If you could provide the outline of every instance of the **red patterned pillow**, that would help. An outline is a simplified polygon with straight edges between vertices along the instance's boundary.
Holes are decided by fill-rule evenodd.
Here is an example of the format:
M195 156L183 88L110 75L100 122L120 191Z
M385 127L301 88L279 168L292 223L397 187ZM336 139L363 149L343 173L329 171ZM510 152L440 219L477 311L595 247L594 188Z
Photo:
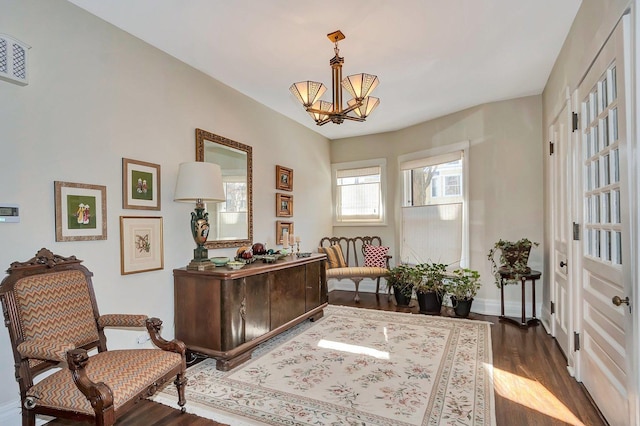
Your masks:
M365 245L365 256L364 267L379 267L386 268L387 264L386 260L386 256L389 250L389 247L369 245Z

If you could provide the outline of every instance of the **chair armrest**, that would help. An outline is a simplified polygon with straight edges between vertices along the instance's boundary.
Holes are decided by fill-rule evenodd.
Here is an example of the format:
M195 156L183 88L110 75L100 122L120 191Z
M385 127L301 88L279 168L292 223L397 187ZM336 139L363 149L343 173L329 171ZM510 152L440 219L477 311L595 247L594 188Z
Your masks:
M31 339L21 343L16 347L20 355L25 358L30 358L60 362L66 361L66 352L75 348L75 344L69 342L57 341L49 339Z
M101 315L98 319L98 325L100 328L109 327L145 327L146 325L145 321L149 318L145 315L117 314L108 314L106 315Z
M389 268L390 270L390 262L389 262L392 257L391 255L385 255L386 266L388 270Z
M174 339L171 341L166 340L160 336L160 330L163 322L159 319L154 317L146 320L146 327L149 332L151 339L156 346L163 350L178 353L182 355L183 361L185 360L186 346L182 341Z
M112 424L115 422L115 416L113 404L114 400L112 390L104 382L95 383L88 378L85 368L89 361L89 357L86 350L82 349L74 349L67 352L66 357L68 367L71 372L74 382L78 388L90 402L92 407L96 413L104 413L105 419L105 423Z

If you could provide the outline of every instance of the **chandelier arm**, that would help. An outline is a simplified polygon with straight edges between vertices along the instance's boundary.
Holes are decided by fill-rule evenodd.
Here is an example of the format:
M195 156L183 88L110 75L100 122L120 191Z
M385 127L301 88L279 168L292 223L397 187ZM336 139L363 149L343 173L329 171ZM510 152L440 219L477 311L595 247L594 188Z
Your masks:
M356 98L356 103L347 108L342 110L341 112L342 114L346 114L358 108L363 105L363 100L357 100Z
M321 126L331 121L331 118L326 118L328 119L325 119L321 121L316 122L317 125L320 126Z
M332 114L331 112L323 110L310 107L308 107L307 109L306 107L306 112L315 113L325 115L335 115L337 114Z
M346 119L359 122L363 122L367 119L360 117L355 117L346 115L342 118Z

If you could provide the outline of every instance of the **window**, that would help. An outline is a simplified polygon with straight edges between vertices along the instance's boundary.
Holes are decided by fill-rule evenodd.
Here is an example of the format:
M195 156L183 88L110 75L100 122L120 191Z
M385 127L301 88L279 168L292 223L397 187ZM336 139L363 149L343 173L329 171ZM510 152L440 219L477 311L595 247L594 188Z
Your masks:
M403 195L401 213L401 244L400 251L401 261L412 263L435 262L464 267L468 266L468 207L466 201L466 175L468 151L468 142L439 149L428 150L399 157Z
M334 200L334 225L342 225L383 224L385 219L384 210L384 175L386 163L384 159L346 163L340 163L332 165Z

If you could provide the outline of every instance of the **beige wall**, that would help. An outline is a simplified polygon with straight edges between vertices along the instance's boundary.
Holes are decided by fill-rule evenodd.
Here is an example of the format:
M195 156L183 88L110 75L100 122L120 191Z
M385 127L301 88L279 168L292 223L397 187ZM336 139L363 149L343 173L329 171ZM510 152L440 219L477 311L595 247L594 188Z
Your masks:
M499 290L495 287L486 255L494 242L501 238L511 240L527 237L534 241L542 242L543 231L542 144L541 115L541 96L533 96L482 105L395 132L331 141L331 163L386 157L388 182L387 205L388 225L383 227L333 228L336 235L378 234L390 244L394 261L398 262L399 235L394 231L399 228L400 183L398 179L398 156L405 154L465 141L470 141L469 163L470 241L471 267L481 273L483 285L474 304L473 312L499 313ZM509 310L519 309L519 294L514 286L507 289L506 296ZM534 269L541 269L542 246L533 250L530 263Z
M195 159L195 128L200 128L252 146L254 158L254 239L273 246L275 237L275 164L294 168L295 232L301 236L303 250L312 250L323 235L331 232L329 141L323 137L252 100L65 1L0 0L0 30L30 45L30 84L23 88L0 80L0 202L17 203L21 206L21 223L0 225L0 268L6 269L12 261L30 259L42 246L62 255L77 255L95 274L94 283L101 313L125 312L150 314L164 319L164 337L173 337L173 268L184 266L192 256L195 246L189 230L190 205L172 202L178 163ZM63 181L107 185L108 239L104 241L72 242L55 242L53 181ZM164 218L164 270L120 276L119 219L121 215L160 216ZM162 211L122 210L121 163L123 157L161 164ZM0 330L0 410L8 404L17 410L18 386L15 381L7 331ZM136 338L142 331L114 331L108 334L110 347L136 346ZM233 254L235 249L210 251L211 256Z

